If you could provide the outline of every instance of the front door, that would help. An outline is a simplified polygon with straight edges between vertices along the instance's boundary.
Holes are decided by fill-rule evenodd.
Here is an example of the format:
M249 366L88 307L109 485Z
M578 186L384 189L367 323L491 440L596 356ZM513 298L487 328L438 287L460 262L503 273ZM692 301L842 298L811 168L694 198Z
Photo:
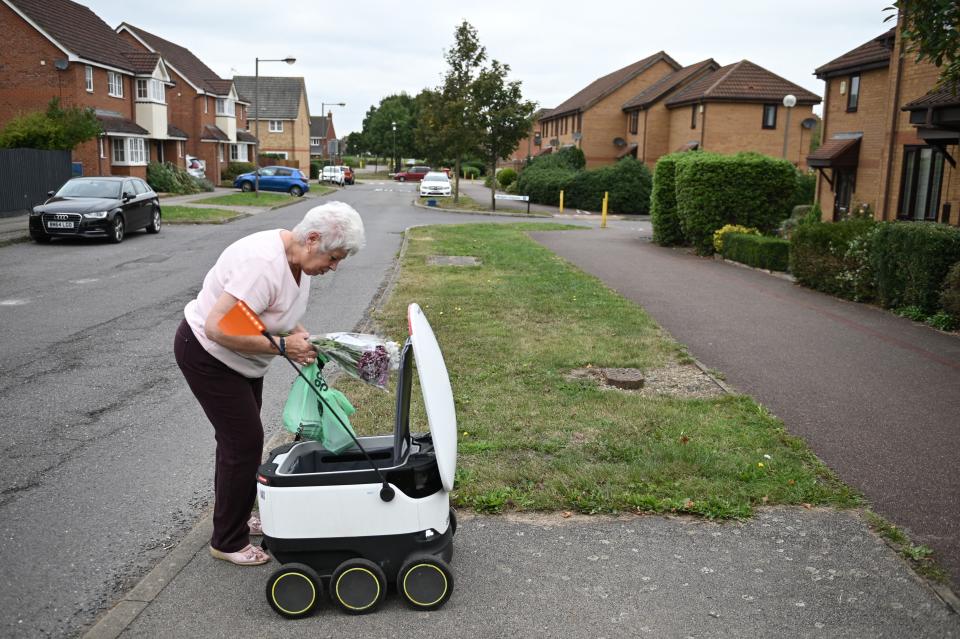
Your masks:
M834 176L835 200L834 202L833 219L837 221L846 217L850 214L850 210L852 194L855 188L855 171L847 169L834 169Z

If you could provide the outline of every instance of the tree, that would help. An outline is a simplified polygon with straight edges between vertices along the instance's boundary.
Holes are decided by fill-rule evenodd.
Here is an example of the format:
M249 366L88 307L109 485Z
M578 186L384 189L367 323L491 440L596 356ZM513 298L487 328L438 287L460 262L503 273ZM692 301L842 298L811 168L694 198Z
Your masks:
M369 108L363 122L363 139L376 154L388 156L410 154L417 155L416 132L418 117L417 100L405 93L383 98L378 106ZM394 166L398 157L394 157Z
M71 150L81 143L94 138L102 133L102 128L92 108L73 107L65 109L60 106L59 98L52 98L45 112L31 112L13 119L0 133L0 148L29 148L51 150Z
M534 102L523 100L520 81L507 82L506 77L510 70L509 66L493 60L489 68L482 70L472 86L472 98L476 106L477 123L482 134L479 146L485 159L489 160L494 174L497 161L504 158L514 151L520 141L529 134L532 115L537 106ZM496 178L491 184L491 209L495 210Z
M929 61L939 68L938 87L949 88L957 95L960 85L960 4L955 0L896 0L888 10L898 11L906 51L915 52L917 61ZM897 15L890 15L887 20L897 18Z
M345 150L347 154L356 155L358 156L367 150L362 132L358 132L354 131L347 135L346 138Z

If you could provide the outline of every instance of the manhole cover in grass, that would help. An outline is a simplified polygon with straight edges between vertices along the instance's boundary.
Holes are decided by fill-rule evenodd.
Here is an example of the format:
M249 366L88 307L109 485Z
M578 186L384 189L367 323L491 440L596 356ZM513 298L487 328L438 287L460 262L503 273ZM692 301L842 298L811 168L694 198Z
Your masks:
M594 380L601 388L645 396L663 395L686 398L707 398L722 396L725 392L713 379L694 365L672 363L660 368L643 370L633 369L593 367L572 370L566 377L569 380ZM626 382L627 387L634 383L634 388L625 388L621 382Z
M427 258L428 265L447 266L480 266L481 262L478 258L470 256L431 256Z

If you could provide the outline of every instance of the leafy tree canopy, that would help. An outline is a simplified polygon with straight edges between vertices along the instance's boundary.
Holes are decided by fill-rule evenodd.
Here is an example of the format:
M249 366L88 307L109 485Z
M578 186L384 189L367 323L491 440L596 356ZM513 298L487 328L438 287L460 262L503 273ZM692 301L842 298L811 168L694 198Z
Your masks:
M960 90L960 4L955 0L896 0L887 10L898 11L906 50L916 53L916 61L928 61L940 68L938 86L951 88L955 94ZM896 19L898 15L890 15L887 20Z
M81 143L94 138L103 132L92 108L69 107L61 108L59 98L52 98L45 112L31 112L13 119L0 133L0 148L28 148L50 150L71 150Z

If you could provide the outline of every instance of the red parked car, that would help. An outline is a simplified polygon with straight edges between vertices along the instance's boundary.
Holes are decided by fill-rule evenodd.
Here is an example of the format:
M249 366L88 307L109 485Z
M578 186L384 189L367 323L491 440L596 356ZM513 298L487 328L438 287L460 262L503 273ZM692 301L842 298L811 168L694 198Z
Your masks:
M344 181L344 185L352 185L355 183L354 172L352 168L346 165L342 166Z
M394 179L401 182L410 181L421 181L426 174L431 171L431 168L427 166L413 166L408 170L399 172L394 175Z

